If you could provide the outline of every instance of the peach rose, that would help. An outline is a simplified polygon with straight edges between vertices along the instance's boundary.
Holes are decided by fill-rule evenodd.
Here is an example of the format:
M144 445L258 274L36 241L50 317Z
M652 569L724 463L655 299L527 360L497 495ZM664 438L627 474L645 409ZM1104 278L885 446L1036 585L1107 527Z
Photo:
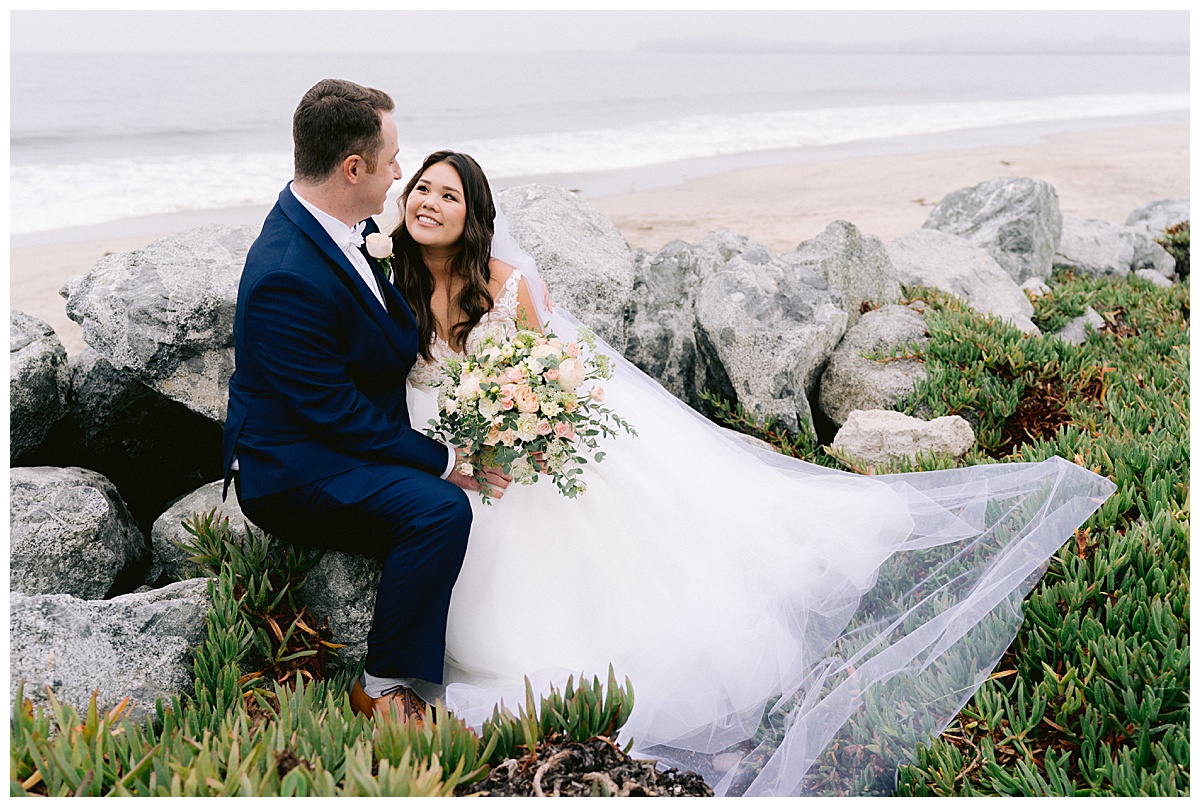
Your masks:
M554 432L556 436L565 439L572 439L574 436L574 432L570 424L560 422L554 426Z
M545 377L547 381L554 381L558 378L559 374L558 370L554 369L550 369L545 372Z
M500 426L493 424L489 433L484 440L484 445L493 446L499 442L500 432Z
M603 387L597 386L591 392L591 399L598 403L603 402L605 395Z
M548 420L542 419L536 423L536 433L540 436L544 436L548 435L553 431L553 427Z
M513 384L518 384L524 381L526 377L523 368L517 365L509 370L506 376L507 381Z
M534 413L538 411L539 403L537 396L529 386L523 384L517 386L514 393L515 400L518 411L522 413Z
M501 386L499 401L504 410L511 410L515 404L515 396L516 386L511 384Z
M571 342L566 347L566 352L569 357L576 358L580 355L580 346L575 342Z

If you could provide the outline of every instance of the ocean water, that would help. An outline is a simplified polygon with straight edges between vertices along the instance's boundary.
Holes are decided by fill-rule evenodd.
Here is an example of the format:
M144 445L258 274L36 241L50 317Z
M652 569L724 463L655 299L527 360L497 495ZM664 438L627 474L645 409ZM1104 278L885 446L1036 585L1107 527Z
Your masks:
M1184 55L876 54L769 54L666 53L620 52L485 54L232 54L11 54L10 231L15 235L105 223L140 216L271 203L291 174L290 116L304 91L322 77L337 76L384 89L396 99L402 166L407 176L428 152L445 147L471 152L498 185L533 175L585 175L702 159L820 147L1024 124L1051 124L1065 130L1103 119L1108 125L1189 119L1188 57Z

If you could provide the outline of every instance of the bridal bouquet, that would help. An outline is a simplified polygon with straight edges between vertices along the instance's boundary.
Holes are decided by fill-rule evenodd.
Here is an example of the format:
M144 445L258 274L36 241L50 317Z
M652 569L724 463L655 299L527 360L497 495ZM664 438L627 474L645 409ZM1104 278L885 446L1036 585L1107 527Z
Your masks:
M563 343L552 334L521 330L509 338L500 327L487 333L474 354L445 361L438 381L439 419L429 421L428 434L464 448L474 461L460 463L459 472L476 478L484 501L488 503L490 490L482 466L499 468L525 486L538 481L539 470L550 475L563 495L572 499L587 489L581 477L588 456L598 463L605 453L597 450L599 435L616 436L619 427L631 435L637 434L630 424L602 404L604 388L587 383L612 378L611 357L595 352L596 340L590 329L581 329L578 342Z

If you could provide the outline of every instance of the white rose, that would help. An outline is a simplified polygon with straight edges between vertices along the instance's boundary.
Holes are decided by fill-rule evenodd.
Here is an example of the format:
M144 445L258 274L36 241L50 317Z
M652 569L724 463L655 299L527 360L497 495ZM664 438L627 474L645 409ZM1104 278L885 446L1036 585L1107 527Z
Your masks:
M459 406L458 401L452 398L448 398L444 403L444 409L447 414L454 414L458 410Z
M536 376L540 374L545 368L542 362L532 356L526 359L524 363L531 375Z
M491 418L498 414L501 410L501 403L498 401L485 398L479 402L479 412L486 418Z
M506 344L501 350L501 357L508 359L512 357L514 353L514 347L510 344Z
M537 438L537 432L536 428L537 420L535 416L531 414L524 414L519 417L516 424L517 436L523 441L529 441Z
M559 373L557 383L565 390L574 391L586 380L586 368L579 359L570 358L563 361L558 368Z
M385 234L376 232L366 236L364 240L368 254L375 259L384 259L389 258L393 255L392 241L391 237Z
M459 473L465 476L472 476L474 473L474 468L472 464L468 462L464 462L459 465L458 469Z
M475 371L462 374L460 382L455 396L460 400L465 401L471 400L479 395L482 377L481 373Z
M541 360L546 358L556 353L555 349L548 344L534 346L531 350L530 353L532 357Z

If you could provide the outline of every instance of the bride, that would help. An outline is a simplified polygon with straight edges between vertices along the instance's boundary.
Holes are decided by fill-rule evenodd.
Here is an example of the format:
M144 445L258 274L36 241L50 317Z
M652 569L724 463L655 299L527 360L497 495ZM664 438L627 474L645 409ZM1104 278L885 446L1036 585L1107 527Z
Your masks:
M635 753L702 773L719 796L887 791L914 746L938 734L987 678L1019 627L1022 601L1054 553L1115 488L1111 482L1062 459L873 477L831 470L746 445L705 420L603 344L618 369L606 388L606 403L639 431L605 440L605 461L585 466L586 493L568 500L550 482L510 487L490 505L471 494L474 519L469 548L450 603L444 697L450 709L477 727L500 701L514 708L524 702L524 676L542 693L571 674L605 677L610 663L635 686L635 706L620 739L634 741ZM467 155L439 151L429 156L402 193L402 220L392 234L397 286L414 309L422 336L421 356L409 377L412 422L420 425L437 416L435 380L446 357L471 353L487 330L524 318L568 341L576 336L579 321L549 309L536 268L508 234L480 167ZM874 759L849 765L844 745L871 746Z

